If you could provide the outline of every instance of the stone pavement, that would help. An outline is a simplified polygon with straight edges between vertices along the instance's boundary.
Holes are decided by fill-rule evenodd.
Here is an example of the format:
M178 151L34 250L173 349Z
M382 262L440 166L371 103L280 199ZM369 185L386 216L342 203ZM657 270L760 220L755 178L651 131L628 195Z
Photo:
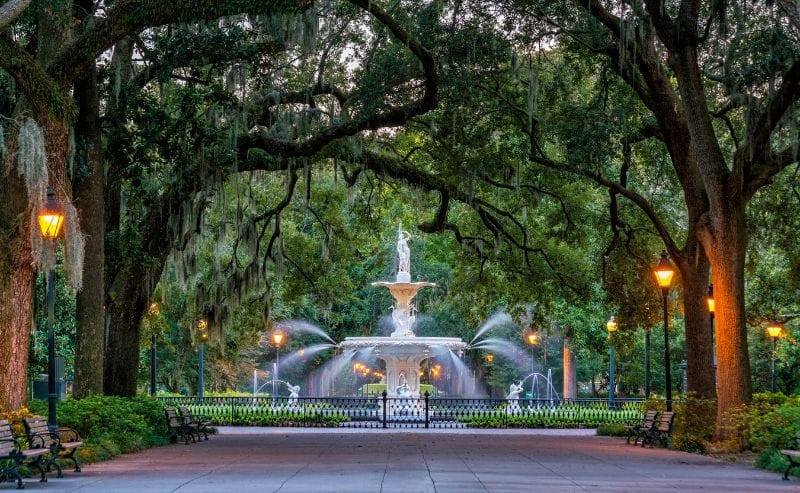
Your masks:
M63 480L51 476L49 483L39 483L30 477L26 482L26 491L49 492L261 492L302 493L319 492L459 492L592 492L691 491L752 492L800 491L800 480L782 481L781 475L698 455L626 445L623 439L591 436L587 430L336 430L265 428L222 428L219 435L198 444L176 444L118 457L111 461L85 466L82 473L66 472ZM0 491L13 489L15 485L4 483Z

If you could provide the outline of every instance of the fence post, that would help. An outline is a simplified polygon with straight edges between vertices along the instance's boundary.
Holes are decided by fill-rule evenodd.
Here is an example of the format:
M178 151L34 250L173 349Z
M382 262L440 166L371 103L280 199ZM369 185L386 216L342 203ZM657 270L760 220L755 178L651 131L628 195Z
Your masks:
M425 409L425 429L429 428L430 421L429 406L429 398L430 396L429 391L426 391L424 395Z
M382 425L383 428L387 428L387 411L388 401L387 397L388 395L386 390L383 390L382 394L382 412L383 416Z

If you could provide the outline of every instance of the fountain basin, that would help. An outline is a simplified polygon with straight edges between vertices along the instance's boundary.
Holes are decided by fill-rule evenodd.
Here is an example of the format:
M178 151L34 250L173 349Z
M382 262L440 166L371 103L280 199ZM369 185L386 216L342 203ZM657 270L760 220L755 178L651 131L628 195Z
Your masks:
M435 349L442 348L457 352L465 349L467 344L459 338L451 337L348 337L338 346L344 350L372 349L375 356L385 362L386 370L384 379L387 386L387 396L392 397L404 397L397 391L402 381L406 381L411 397L419 398L419 376L420 366L423 361L431 356Z

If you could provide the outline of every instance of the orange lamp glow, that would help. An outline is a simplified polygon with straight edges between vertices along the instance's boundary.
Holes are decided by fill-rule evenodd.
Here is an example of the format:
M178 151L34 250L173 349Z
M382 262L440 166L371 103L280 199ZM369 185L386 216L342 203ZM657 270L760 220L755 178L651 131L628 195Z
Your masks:
M492 354L487 354L486 357L486 361L490 363L493 361L494 357L494 355Z
M529 333L527 336L527 342L531 345L533 346L538 345L539 341L539 335L535 333Z
M770 337L774 338L778 338L782 335L783 329L782 325L778 322L773 321L767 324L767 331Z
M606 326L608 332L612 333L617 331L618 329L618 324L616 321L615 316L611 316L609 320L607 321Z
M276 346L279 346L282 342L284 338L284 334L280 332L274 332L272 335L273 342L274 342Z
M666 251L662 251L661 255L661 259L654 271L657 281L662 290L669 289L675 272L674 268L668 258L668 255Z
M55 194L52 189L48 187L47 194L43 209L38 213L38 223L42 236L49 238L57 238L64 222L64 214L62 209L55 197Z
M707 299L708 310L711 315L713 315L715 311L715 301L713 295L713 285L709 283Z

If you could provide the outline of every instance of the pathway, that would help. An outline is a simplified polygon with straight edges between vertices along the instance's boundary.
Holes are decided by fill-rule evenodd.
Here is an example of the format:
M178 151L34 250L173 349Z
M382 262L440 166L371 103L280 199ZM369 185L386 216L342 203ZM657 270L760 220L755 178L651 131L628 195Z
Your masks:
M617 438L588 436L586 430L433 430L429 431L276 429L222 428L220 434L198 444L176 444L123 456L104 463L87 465L81 474L66 472L63 480L52 477L47 484L28 479L25 490L48 492L227 492L362 492L458 492L603 492L680 491L757 492L800 491L800 480L782 481L780 475L707 457L659 449L634 447ZM0 486L0 490L14 489L8 482Z

